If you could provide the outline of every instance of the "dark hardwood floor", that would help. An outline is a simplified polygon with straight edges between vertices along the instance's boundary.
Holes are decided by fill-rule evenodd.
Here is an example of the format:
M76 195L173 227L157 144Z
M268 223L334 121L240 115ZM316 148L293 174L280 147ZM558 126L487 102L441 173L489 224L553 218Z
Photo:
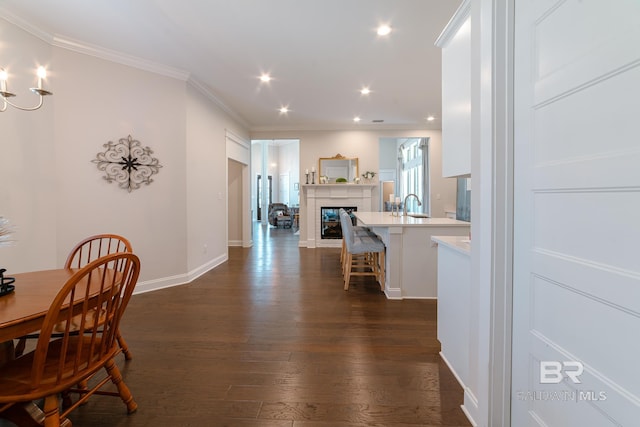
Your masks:
M298 249L298 240L289 229L264 228L258 224L254 233L255 246L251 249L231 248L228 262L209 272L190 284L134 296L129 306L121 329L133 353L133 360L125 363L121 355L117 361L140 409L130 416L118 398L96 396L70 416L74 426L230 426L303 427L408 426L470 426L461 409L463 391L438 355L440 345L436 338L436 302L426 300L389 301L370 277L354 278L349 292L343 291L339 260L339 249Z

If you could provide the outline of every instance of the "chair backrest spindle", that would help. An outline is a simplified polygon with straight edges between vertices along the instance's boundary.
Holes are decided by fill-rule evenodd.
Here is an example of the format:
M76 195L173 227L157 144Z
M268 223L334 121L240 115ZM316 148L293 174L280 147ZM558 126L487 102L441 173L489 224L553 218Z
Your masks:
M65 268L80 268L86 265L96 259L109 254L121 252L133 252L132 247L129 241L124 237L114 234L100 234L85 238L77 244L70 252L65 263Z

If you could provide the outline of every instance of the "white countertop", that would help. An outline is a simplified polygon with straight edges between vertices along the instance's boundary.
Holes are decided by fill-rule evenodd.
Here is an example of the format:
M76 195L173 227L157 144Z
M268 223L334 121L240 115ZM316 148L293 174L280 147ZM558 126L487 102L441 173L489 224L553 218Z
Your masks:
M391 226L412 227L454 226L470 226L470 222L461 221L448 218L416 218L408 216L392 216L390 212L370 212L354 211L353 213L363 225L374 227L387 227Z
M431 240L439 244L439 245L443 245L466 255L470 255L470 241L468 237L464 236L432 236Z

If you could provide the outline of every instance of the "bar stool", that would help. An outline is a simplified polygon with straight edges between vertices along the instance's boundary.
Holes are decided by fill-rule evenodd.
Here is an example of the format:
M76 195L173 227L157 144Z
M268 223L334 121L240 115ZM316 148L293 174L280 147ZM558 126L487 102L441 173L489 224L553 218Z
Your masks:
M343 208L339 208L339 216L341 223L341 229L343 217L347 220L352 224L352 228L356 236L376 236L368 227L362 226L353 226L353 223L351 221L351 217ZM346 248L346 244L344 236L344 229L342 235L341 257L340 258L342 271L344 275L345 266Z
M349 216L345 211L345 215L340 215L343 237L345 244L345 258L343 267L344 279L344 291L349 289L350 280L352 276L374 276L380 284L382 290L384 290L385 282L385 244L374 234L369 232L365 235L357 235Z

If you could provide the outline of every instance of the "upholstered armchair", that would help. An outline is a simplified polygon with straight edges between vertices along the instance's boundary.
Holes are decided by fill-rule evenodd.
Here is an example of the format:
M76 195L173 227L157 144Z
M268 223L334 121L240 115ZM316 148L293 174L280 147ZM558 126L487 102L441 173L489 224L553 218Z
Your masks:
M268 219L270 224L276 227L292 228L292 217L289 212L288 205L281 203L270 203L269 208Z

